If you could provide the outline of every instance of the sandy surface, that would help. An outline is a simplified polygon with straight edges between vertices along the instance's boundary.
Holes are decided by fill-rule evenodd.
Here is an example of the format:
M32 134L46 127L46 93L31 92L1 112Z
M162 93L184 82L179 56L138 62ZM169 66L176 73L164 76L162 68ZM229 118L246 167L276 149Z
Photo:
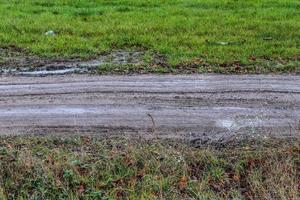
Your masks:
M168 75L108 76L95 76L76 75L72 76L30 77L0 77L0 133L5 134L95 134L106 137L113 136L129 136L179 138L204 141L208 140L221 141L249 137L261 138L274 137L300 137L300 76L243 75L239 76L213 75L180 75L176 76Z

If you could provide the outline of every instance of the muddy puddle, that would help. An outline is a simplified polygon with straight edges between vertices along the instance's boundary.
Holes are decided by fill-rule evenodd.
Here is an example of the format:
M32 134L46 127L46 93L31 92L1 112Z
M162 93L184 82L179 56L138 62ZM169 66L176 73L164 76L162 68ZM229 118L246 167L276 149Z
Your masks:
M124 51L120 50L118 51L114 51L108 54L101 55L94 59L86 61L74 60L43 60L37 57L27 57L27 58L22 55L5 55L5 59L0 63L0 74L3 75L30 76L37 76L60 75L68 74L77 73L75 74L91 73L100 68L109 65L140 65L144 64L143 57L145 52L135 51Z

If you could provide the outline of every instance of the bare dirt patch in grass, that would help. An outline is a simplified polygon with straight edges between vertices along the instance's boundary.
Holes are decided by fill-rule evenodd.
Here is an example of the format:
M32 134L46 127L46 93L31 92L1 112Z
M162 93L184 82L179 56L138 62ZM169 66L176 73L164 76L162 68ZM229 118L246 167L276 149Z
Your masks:
M121 66L125 65L136 66L144 64L143 58L144 52L136 51L126 51L122 50L114 51L96 56L94 58L83 60L78 58L68 59L59 58L53 59L49 58L45 58L34 55L32 55L21 49L11 47L9 48L0 49L0 58L2 58L0 61L0 73L4 74L36 76L53 75L73 73L92 73L98 69L107 66Z

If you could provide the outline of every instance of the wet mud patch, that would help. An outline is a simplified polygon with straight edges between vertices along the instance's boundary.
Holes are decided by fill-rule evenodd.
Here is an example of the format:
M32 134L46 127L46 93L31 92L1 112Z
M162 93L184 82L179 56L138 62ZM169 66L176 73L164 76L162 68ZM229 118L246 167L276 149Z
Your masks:
M6 49L0 48L0 75L10 75L33 76L62 75L66 74L75 73L92 73L97 71L102 68L107 68L107 66L116 66L114 65L123 66L141 66L145 64L144 59L145 53L140 51L133 51L117 50L104 54L96 56L94 59L87 60L73 59L52 59L42 58L35 55L30 55L25 52L21 49L10 48Z

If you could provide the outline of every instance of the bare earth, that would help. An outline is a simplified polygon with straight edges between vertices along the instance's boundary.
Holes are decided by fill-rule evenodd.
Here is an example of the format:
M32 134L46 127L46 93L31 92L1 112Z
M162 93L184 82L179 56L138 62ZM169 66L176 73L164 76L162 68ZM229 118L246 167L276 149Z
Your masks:
M5 134L94 134L102 137L129 136L174 138L207 141L224 141L234 139L280 137L300 137L300 76L280 75L184 75L145 75L123 76L97 76L76 75L72 76L30 77L0 77L0 133Z

